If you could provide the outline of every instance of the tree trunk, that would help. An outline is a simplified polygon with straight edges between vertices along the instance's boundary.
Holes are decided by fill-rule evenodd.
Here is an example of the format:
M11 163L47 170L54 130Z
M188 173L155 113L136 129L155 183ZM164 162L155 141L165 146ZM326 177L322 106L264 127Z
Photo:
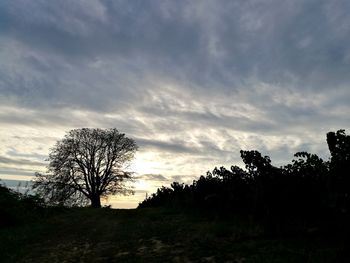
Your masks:
M100 197L99 195L94 195L96 196L92 196L90 200L91 200L91 207L96 208L101 208L101 204Z

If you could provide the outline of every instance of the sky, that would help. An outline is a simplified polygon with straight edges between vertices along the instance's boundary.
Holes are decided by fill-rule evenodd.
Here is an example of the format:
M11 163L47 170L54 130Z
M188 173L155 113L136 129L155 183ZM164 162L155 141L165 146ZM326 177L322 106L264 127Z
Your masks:
M1 0L0 5L0 179L6 180L31 180L35 171L45 171L50 150L71 129L84 127L97 128L115 128L135 140L139 149L131 166L137 178L134 197L109 197L107 201L112 207L132 208L162 185L168 186L173 181L190 183L216 166L242 165L239 150L256 150L271 157L273 164L277 166L291 162L294 153L302 150L314 153L327 160L329 156L326 140L326 132L350 129L350 1L342 0L211 0L177 1L135 0L116 1L108 0Z

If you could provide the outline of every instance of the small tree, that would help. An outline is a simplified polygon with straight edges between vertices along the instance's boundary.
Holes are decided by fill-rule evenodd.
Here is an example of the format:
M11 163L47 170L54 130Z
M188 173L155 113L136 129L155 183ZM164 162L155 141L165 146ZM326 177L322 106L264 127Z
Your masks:
M36 177L34 181L33 189L52 204L71 205L83 205L90 201L92 207L101 207L101 197L111 194L115 194L120 193L125 194L132 193L132 189L128 188L125 183L132 178L132 173L125 170L130 160L132 160L137 149L137 146L133 139L128 138L123 134L119 133L117 129L96 129L82 128L69 131L64 138L56 143L49 156L48 172L44 174L36 173Z

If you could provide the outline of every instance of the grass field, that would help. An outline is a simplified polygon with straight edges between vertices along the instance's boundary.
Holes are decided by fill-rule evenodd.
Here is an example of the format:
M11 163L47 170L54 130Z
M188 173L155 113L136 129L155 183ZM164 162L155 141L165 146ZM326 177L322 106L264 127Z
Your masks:
M285 237L274 237L265 235L263 228L246 220L231 219L226 220L204 217L192 214L179 213L165 209L145 209L123 210L76 208L59 211L48 217L19 225L0 229L1 255L1 262L342 262L346 262L347 245L345 241L329 238L325 239L317 235Z

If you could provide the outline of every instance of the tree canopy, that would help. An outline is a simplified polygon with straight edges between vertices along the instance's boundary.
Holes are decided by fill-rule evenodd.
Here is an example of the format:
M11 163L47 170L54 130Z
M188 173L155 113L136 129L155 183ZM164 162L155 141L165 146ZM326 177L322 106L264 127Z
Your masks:
M323 218L330 215L350 215L350 136L345 134L344 130L327 133L327 141L331 156L327 162L323 160L315 154L304 152L295 153L292 163L279 167L273 166L269 157L263 155L259 152L254 150L248 151L240 151L246 169L244 170L236 166L227 169L223 167L217 168L196 180L190 185L186 185L175 182L169 187L163 187L140 203L138 207L167 206L174 206L191 209L196 208L227 213L256 215L264 217L268 216L288 218L294 217L305 218Z
M137 149L137 146L133 139L128 138L116 129L97 129L83 128L69 131L62 140L58 141L52 149L48 159L49 163L47 173L36 173L36 177L32 188L43 197L48 202L52 204L69 205L84 205L90 202L92 207L101 207L101 197L111 194L127 194L132 193L132 189L125 184L132 179L132 172L126 170L128 164L132 160Z

